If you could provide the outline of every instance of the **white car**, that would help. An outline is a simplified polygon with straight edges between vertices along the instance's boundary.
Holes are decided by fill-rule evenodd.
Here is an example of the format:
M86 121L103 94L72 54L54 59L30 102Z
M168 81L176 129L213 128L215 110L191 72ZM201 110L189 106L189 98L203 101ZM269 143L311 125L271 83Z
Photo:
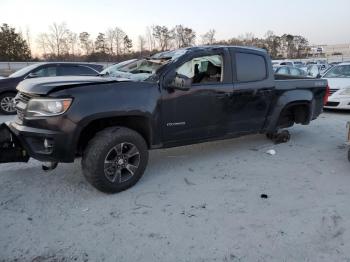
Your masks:
M330 89L330 95L327 103L324 108L345 109L350 109L350 63L342 63L335 66L330 69L324 74L322 78L328 80L328 84Z

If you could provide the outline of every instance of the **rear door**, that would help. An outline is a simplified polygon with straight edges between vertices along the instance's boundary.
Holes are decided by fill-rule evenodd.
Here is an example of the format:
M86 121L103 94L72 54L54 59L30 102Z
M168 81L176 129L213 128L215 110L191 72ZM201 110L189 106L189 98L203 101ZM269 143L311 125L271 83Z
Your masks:
M257 132L261 130L267 117L270 106L274 98L275 88L274 83L274 79L270 72L272 72L272 67L268 58L259 51L238 49L231 49L232 62L234 71L233 72L234 77L233 82L233 90L230 114L229 116L232 121L226 121L231 125L228 130L232 133L246 133Z

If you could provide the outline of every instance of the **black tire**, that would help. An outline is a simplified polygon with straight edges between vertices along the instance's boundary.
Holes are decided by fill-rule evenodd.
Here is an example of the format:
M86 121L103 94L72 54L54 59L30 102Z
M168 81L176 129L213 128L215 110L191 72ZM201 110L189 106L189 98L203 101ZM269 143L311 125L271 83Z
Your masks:
M143 137L138 133L133 130L123 127L110 127L112 128L107 128L96 134L94 138L90 140L83 154L82 163L83 174L89 183L99 190L106 193L117 193L127 189L135 185L142 176L147 165L148 159L148 150L147 145ZM135 146L139 153L136 156L138 161L137 169L134 169L132 175L129 168L120 169L117 159L109 160L106 159L115 151L116 158L120 156L115 149L120 146L121 144L121 155L125 144ZM111 176L105 173L110 173L110 168L106 168L106 161L115 163L113 167L111 165L111 170L117 170L116 164L118 167L119 174L115 180L117 181L111 181ZM125 181L122 181L122 173L125 174L129 173L130 178ZM124 164L129 165L129 158Z
M274 137L276 133L266 133L265 136L266 134L266 138L272 140Z
M348 161L350 161L350 148L348 151Z
M14 104L13 106L9 106L8 103L10 99L14 99L14 98L16 95L16 93L11 92L7 92L0 95L0 113L6 115L15 115L16 113L16 109L14 108Z
M290 140L291 136L288 130L284 130L274 136L273 140L275 144L286 143Z

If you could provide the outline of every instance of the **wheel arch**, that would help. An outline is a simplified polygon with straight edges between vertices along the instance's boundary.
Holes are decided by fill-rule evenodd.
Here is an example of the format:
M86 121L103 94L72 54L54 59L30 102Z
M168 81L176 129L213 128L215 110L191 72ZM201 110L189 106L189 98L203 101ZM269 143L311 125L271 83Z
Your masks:
M129 115L127 116L111 116L95 118L86 123L80 130L76 136L76 150L79 155L83 152L88 142L94 137L96 133L106 128L115 126L119 126L126 127L135 131L139 133L145 140L149 149L152 144L152 127L150 119L146 116L134 115Z
M299 123L304 125L308 124L311 120L313 113L314 104L313 93L309 90L293 90L285 93L279 98L271 115L270 116L265 129L267 132L271 132L275 131L280 128L284 128L292 126L295 123Z

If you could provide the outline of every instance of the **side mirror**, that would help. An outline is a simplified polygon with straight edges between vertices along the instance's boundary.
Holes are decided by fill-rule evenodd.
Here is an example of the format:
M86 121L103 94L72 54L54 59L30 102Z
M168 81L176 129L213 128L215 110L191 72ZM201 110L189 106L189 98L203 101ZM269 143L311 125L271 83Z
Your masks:
M176 74L175 77L168 85L169 88L184 91L189 91L192 85L192 79L184 75L178 74Z
M26 78L35 78L40 76L34 73L30 73L29 76L28 74Z

